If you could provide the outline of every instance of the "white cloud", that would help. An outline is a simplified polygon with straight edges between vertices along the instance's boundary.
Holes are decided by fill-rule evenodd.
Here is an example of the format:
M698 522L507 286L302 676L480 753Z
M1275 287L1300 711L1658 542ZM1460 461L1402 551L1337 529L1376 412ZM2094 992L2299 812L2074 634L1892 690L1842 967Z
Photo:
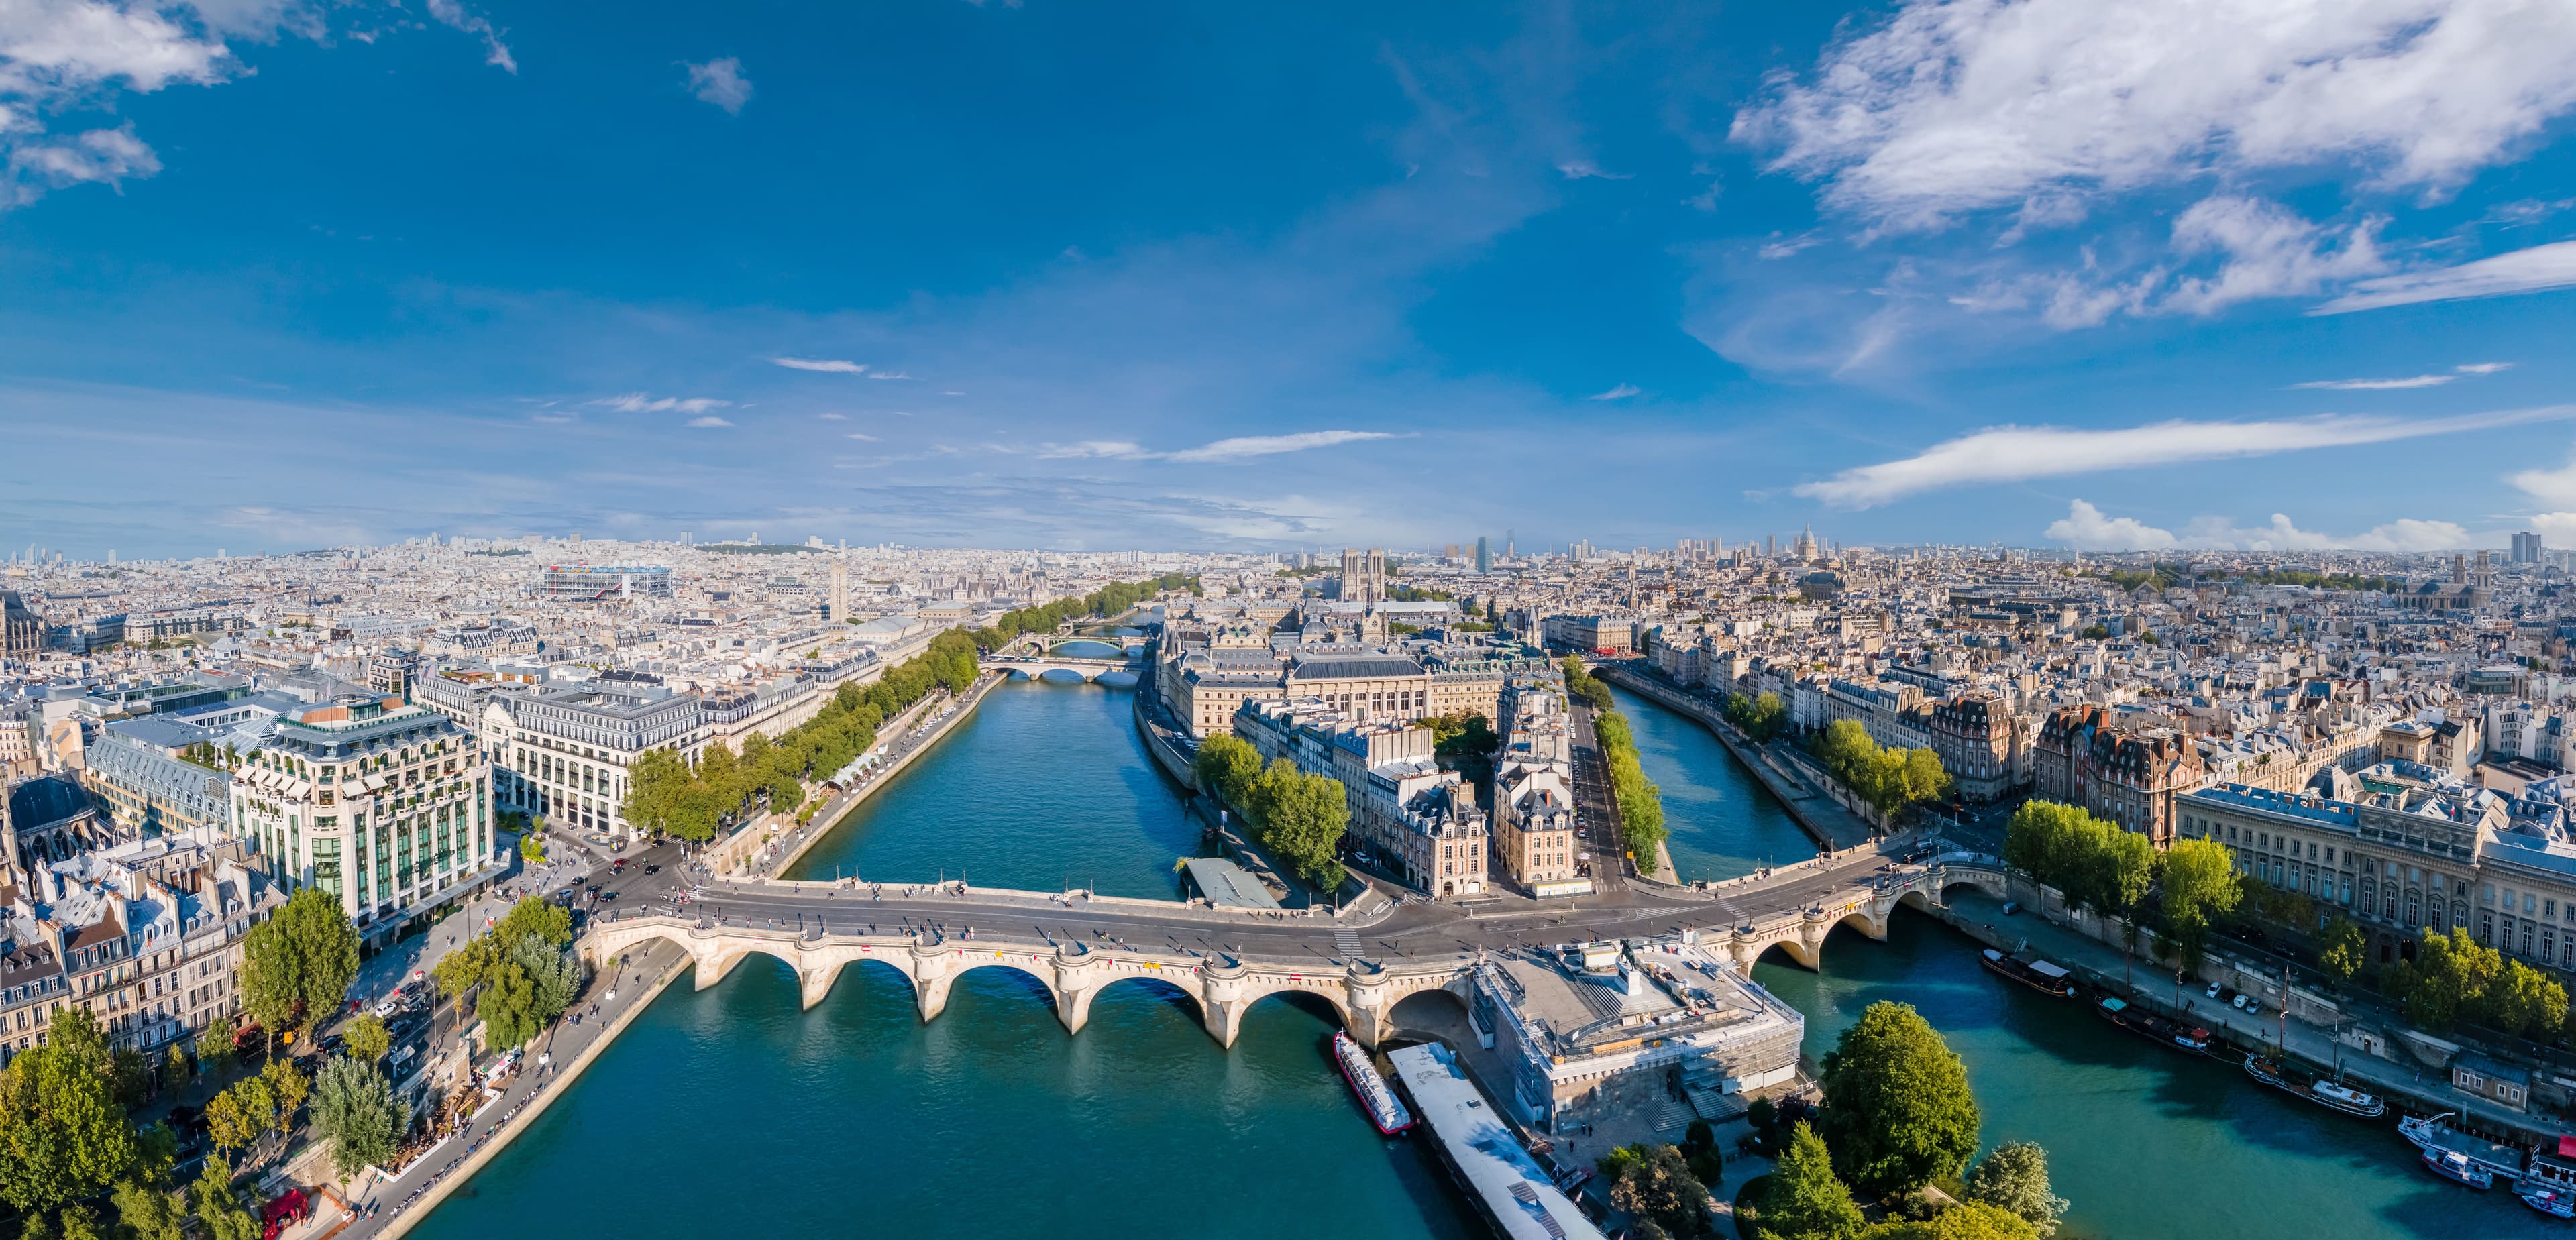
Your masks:
M838 421L846 421L846 415L835 413L825 413L817 415L819 420Z
M2399 378L2358 379L2309 381L2291 385L2296 389L2355 391L2400 390L2423 388L2447 384L2459 377L2454 374L2426 374Z
M486 63L500 68L514 75L518 69L509 48L500 40L500 33L488 19L467 9L456 0L427 0L427 8L432 17L443 24L463 32L481 36L486 46Z
M1143 459L1156 454L1147 453L1138 443L1123 441L1085 441L1079 443L1063 445L1049 443L1042 446L1036 454L1043 459Z
M2316 293L2327 283L2373 274L2386 268L2372 237L2376 224L2368 221L2343 233L2340 246L2328 249L2325 231L2290 212L2261 200L2221 195L2197 202L2178 218L2173 230L2174 245L2183 255L2224 254L2225 261L2215 278L2183 277L2161 303L2163 309L2206 315L2247 300Z
M695 428L718 428L731 427L735 424L723 418L714 416L702 416L691 420L685 425Z
M1591 395L1587 399L1595 401L1616 401L1623 400L1639 395L1642 390L1635 385L1622 382L1602 392Z
M630 392L618 396L603 398L587 402L588 406L603 407L626 413L679 412L694 414L731 406L733 402L710 398L681 398L667 397L655 398L645 392Z
M2045 531L2046 537L2082 551L2121 551L2166 549L2174 546L2177 540L2169 531L2149 526L2130 517L2108 518L2095 506L2080 499L2071 502L2068 516L2051 524Z
M699 100L712 104L731 114L738 115L753 93L751 84L742 73L739 58L723 57L704 63L685 63L689 87Z
M2458 373L2473 375L2484 375L2496 373L2512 368L2513 363L2501 362L2489 362L2485 363L2465 364L2453 367Z
M1200 447L1167 454L1166 459L1188 463L1225 462L1334 446L1347 443L1394 438L1392 433L1345 430L1326 430L1279 435L1238 437L1221 439Z
M907 373L899 371L890 372L886 371L870 371L866 377L877 380L910 380L915 378Z
M2086 551L2148 551L2180 548L2264 551L2321 550L2354 550L2398 554L2454 549L2468 545L2472 538L2462 526L2451 522L2404 519L2381 525L2359 535L2339 536L2299 529L2286 514L2274 513L2268 525L2238 529L2225 517L2195 518L2182 536L2128 517L2109 518L2088 501L2072 500L2067 517L2051 524L2045 531L2046 538Z
M846 433L846 438L857 441L868 442L878 442L878 437L871 434L855 432Z
M2046 220L2068 218L2085 198L2230 173L2305 167L2340 158L2370 167L2381 185L2444 192L2502 160L2576 103L2576 76L2565 71L2567 49L2576 43L2576 5L2518 0L1906 0L1889 19L1855 26L1828 46L1809 79L1775 75L1763 101L1736 116L1733 136L1777 148L1773 168L1828 183L1825 202L1894 229L1937 229L1961 213L2001 208Z
M832 373L859 374L869 370L867 365L844 360L830 359L811 359L781 356L770 359L774 365L797 370Z
M1867 508L1923 492L1967 484L2002 482L2259 455L2314 448L2368 444L2576 416L2576 405L2422 420L2345 416L2254 422L2193 422L2177 420L2137 427L2105 430L2004 426L1983 429L1936 445L1910 458L1842 471L1830 478L1798 485L1793 493L1843 507Z
M1634 174L1616 174L1605 171L1589 160L1573 160L1557 165L1557 169L1565 180L1597 179L1616 180L1633 179Z
M7 152L7 166L18 202L30 199L43 188L60 188L83 183L121 184L124 179L151 177L162 167L154 152L135 137L131 122L118 128L92 130L68 139L19 145ZM0 197L0 206L10 205L6 197Z
M2311 315L2330 315L2412 304L2542 292L2576 286L2576 241L2562 241L2505 253L2441 269L2385 276L2359 282L2349 291L2310 310Z
M2554 469L2531 469L2509 475L2506 481L2538 500L2565 508L2576 508L2576 454L2571 454L2568 463Z

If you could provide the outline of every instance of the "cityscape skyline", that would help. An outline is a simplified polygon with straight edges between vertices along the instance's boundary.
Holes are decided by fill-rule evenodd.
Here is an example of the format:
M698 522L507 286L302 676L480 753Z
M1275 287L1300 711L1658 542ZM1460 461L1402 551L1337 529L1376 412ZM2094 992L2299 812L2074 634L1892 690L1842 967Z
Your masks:
M2164 30L2152 5L2035 1L1937 20L1938 5L1748 16L1529 6L1466 19L939 6L804 19L652 17L607 36L591 11L440 4L424 23L375 6L136 7L74 0L9 18L0 47L9 177L0 212L0 401L35 470L0 505L11 539L151 556L235 543L306 547L454 532L726 537L782 522L876 542L1191 547L1418 546L1509 524L1622 546L1828 520L1855 540L2158 548L2440 550L2576 532L2567 372L2571 89L2548 52L2576 38L2563 11L2421 0L2355 20L2322 3ZM2146 91L2198 56L2231 71ZM1473 465L1426 482L1424 457Z

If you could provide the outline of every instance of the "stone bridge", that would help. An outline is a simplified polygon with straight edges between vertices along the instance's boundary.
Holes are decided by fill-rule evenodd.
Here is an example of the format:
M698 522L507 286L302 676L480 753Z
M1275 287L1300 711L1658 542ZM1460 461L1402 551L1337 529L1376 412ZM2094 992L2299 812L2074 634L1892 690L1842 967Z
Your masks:
M1390 964L1350 958L1288 963L1223 952L1204 956L1184 951L1006 937L961 938L934 932L871 934L707 924L695 918L652 915L595 923L579 945L593 965L653 941L668 941L691 955L699 990L713 986L751 954L767 955L785 965L799 980L802 1004L809 1009L826 998L846 966L873 962L892 969L910 982L924 1021L938 1017L958 976L980 968L1004 968L1026 975L1045 988L1068 1032L1079 1033L1099 992L1112 986L1135 981L1188 996L1211 1036L1231 1047L1251 1006L1274 995L1303 993L1328 1003L1354 1038L1372 1047L1392 1031L1394 1006L1415 994L1443 990L1465 1006L1484 947L1507 947L1509 934L1448 958ZM2006 897L2006 874L1997 866L1956 853L1922 869L1838 891L1824 903L1689 929L1705 946L1720 946L1741 973L1775 948L1806 969L1819 969L1825 939L1840 925L1884 942L1895 908L1909 904L1926 912L1947 906L1948 894L1965 885L1999 899ZM1564 928L1569 939L1634 935L1634 921L1587 928L1578 919ZM1719 889L1722 906L1763 894L1755 888ZM1204 930L1206 922L1175 917L1171 930ZM973 915L972 903L947 903L944 914ZM1455 946L1455 923L1440 932Z
M1005 968L1033 978L1046 989L1069 1033L1083 1029L1094 997L1110 986L1133 981L1174 990L1193 999L1208 1033L1230 1048L1249 1007L1273 995L1303 992L1327 1002L1356 1039L1372 1046L1392 1028L1387 1018L1395 1003L1417 992L1445 989L1465 1002L1473 962L1393 968L1356 960L1339 967L1250 962L1223 955L1210 958L1136 950L1094 948L1072 940L1051 945L998 941L797 933L791 931L708 927L685 918L645 917L604 924L585 936L580 949L592 963L656 940L671 942L692 955L698 989L710 988L750 954L769 955L797 973L805 1009L822 1002L846 965L872 962L892 968L911 983L924 1021L938 1017L957 978L978 968Z
M1799 910L1754 917L1732 926L1725 947L1738 970L1749 974L1756 959L1776 948L1809 970L1820 970L1823 945L1834 928L1847 925L1874 940L1885 942L1892 914L1902 904L1927 912L1948 906L1948 893L1962 886L1971 886L1999 900L2007 898L2007 876L1999 866L1954 856L1879 887L1838 893L1827 902Z
M1103 674L1117 672L1140 674L1141 664L1121 658L1083 658L1050 655L1043 657L1010 662L998 662L987 665L990 669L1021 675L1033 679L1049 671L1071 672L1086 681L1095 681Z

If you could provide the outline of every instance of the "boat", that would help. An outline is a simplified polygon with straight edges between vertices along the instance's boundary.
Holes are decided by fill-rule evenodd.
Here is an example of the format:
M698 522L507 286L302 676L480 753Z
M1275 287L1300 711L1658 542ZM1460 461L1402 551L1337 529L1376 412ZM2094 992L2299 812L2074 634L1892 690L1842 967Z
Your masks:
M2249 1055L2245 1062L2246 1071L2257 1081L2304 1100L2352 1115L2373 1119L2386 1113L2386 1103L2376 1096L2330 1079L2310 1075L2264 1055Z
M2183 1053L2205 1055L2210 1053L2212 1037L2208 1029L2186 1025L2140 1009L2117 997L2105 997L2098 1002L2095 1009L2098 1015L2116 1025Z
M2523 1152L2515 1147L2492 1143L2463 1132L2447 1123L2451 1112L2436 1115L2403 1118L2397 1128L2401 1136L2424 1152L2428 1161L2445 1154L2457 1154L2490 1175L2518 1179L2523 1177Z
M2565 1219L2576 1218L2576 1195L2562 1189L2534 1188L2525 1186L2517 1192L2518 1199L2534 1210L2554 1218Z
M2058 997L2070 997L2074 992L2073 981L2068 971L2045 960L2022 961L2017 955L1988 948L1981 951L1981 963L1990 971L2043 993Z
M1347 1083L1382 1136L1394 1136L1413 1127L1416 1119L1394 1093L1370 1060L1369 1053L1345 1033L1336 1031L1332 1042L1334 1055Z
M2493 1175L2487 1168L2457 1152L2438 1152L2428 1149L2420 1154L2424 1165L2436 1175L2471 1188L2483 1191L2492 1188Z

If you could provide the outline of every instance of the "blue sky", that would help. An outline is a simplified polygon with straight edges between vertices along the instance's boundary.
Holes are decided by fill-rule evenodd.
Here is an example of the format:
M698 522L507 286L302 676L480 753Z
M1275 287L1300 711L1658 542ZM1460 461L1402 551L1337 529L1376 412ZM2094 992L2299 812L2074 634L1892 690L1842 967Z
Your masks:
M1105 6L898 0L860 5L0 0L0 544L139 556L290 548L441 533L803 538L1065 548L1431 546L1516 530L1524 547L1817 531L1856 543L2428 550L2490 544L2526 527L2576 546L2576 76L2576 8L2515 0L1981 0L1867 5Z

